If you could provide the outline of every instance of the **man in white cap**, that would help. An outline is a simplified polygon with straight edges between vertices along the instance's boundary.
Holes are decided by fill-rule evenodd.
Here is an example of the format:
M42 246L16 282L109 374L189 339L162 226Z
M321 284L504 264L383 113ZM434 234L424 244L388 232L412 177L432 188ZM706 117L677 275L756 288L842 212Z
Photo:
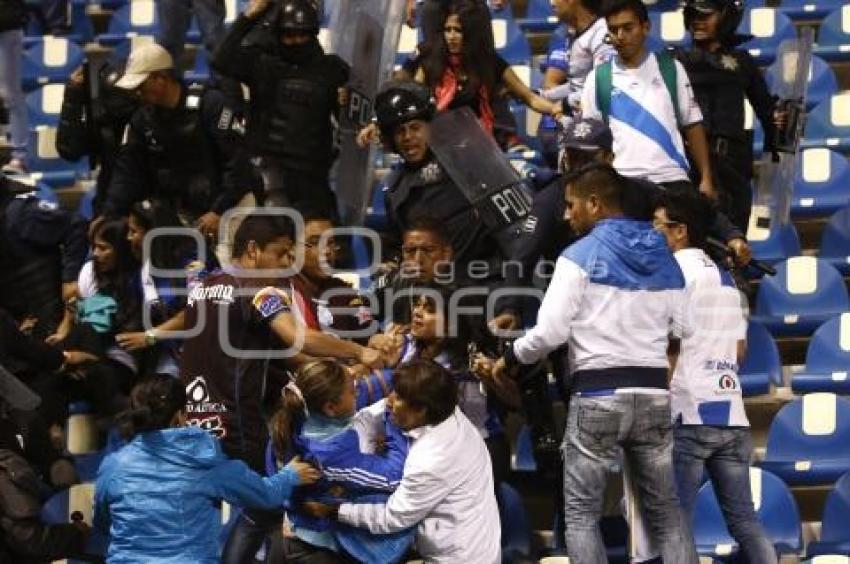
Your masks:
M216 236L221 215L238 203L250 189L250 165L240 149L244 139L244 120L241 112L226 100L223 92L194 85L186 87L174 77L172 58L162 46L152 43L137 48L130 54L124 74L115 86L135 92L143 104L131 118L103 207L103 214L107 216L126 215L133 203L145 199L169 200L186 221L195 223L203 235Z

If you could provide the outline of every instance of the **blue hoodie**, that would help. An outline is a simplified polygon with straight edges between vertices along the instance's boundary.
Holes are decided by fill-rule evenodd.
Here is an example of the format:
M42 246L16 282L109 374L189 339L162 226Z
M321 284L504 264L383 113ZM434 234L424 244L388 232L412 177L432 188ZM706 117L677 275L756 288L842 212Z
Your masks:
M684 277L663 235L653 228L649 222L622 218L599 220L587 235L566 249L561 255L578 265L586 272L593 283L629 290L662 290L684 288L685 284Z
M299 478L293 469L287 468L269 478L263 478L250 469L244 462L230 459L222 452L219 442L208 433L196 427L181 427L140 434L120 450L108 456L99 468L95 491L95 526L111 536L106 560L111 563L151 563L164 564L213 563L220 561L218 538L221 527L221 518L216 503L222 499L235 505L267 509L280 508L288 499Z

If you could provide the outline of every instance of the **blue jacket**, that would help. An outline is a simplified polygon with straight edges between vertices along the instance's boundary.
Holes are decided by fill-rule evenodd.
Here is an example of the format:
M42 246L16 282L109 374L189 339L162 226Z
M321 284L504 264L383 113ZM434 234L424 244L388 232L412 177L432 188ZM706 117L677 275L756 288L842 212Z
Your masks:
M250 469L244 462L230 459L224 455L218 441L208 433L196 427L182 427L140 434L128 444L105 459L99 468L95 491L95 526L110 534L110 542L107 557L109 563L135 563L181 564L218 562L218 537L221 527L221 517L216 505L220 499L239 506L269 509L281 507L288 499L298 480L296 473L288 468L268 478L263 478Z

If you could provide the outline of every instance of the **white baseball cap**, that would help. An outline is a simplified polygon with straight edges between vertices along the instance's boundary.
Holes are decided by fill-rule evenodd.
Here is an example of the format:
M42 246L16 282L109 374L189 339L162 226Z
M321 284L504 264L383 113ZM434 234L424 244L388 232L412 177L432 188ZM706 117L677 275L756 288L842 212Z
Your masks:
M114 85L119 88L129 90L134 90L140 86L153 71L173 69L173 59L166 49L155 43L149 43L133 50L128 59L124 74Z

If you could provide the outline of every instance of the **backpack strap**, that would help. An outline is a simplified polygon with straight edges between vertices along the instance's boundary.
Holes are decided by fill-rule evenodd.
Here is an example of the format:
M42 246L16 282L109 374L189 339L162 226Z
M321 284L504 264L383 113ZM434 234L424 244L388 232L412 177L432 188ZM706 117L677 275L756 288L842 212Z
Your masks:
M612 72L612 64L610 60L596 67L595 82L597 107L602 115L603 121L607 124L609 120L613 85Z
M674 108L677 124L681 125L681 119L678 96L677 79L677 70L674 59L668 51L660 51L655 53L661 76L670 96Z

